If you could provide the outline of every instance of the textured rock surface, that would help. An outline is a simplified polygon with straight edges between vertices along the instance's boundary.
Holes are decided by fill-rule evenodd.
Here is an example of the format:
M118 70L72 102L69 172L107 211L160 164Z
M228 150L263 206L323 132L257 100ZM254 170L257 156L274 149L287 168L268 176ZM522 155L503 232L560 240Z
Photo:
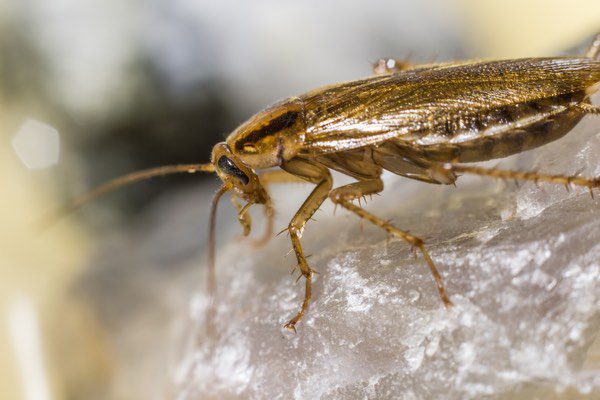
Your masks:
M178 398L296 398L300 399L427 398L495 398L600 396L600 372L597 365L581 367L600 327L600 201L583 190L525 184L517 188L511 183L493 182L477 177L461 177L457 188L432 186L387 176L385 194L369 203L367 208L426 239L455 307L444 310L422 257L413 255L405 242L387 241L384 233L344 212L333 213L327 204L307 226L303 240L307 252L315 255L309 260L318 272L311 309L296 335L281 328L301 302L304 287L289 276L293 256L283 259L290 246L284 234L258 252L238 240L222 246L218 253L219 298L217 323L220 336L211 362L204 332L206 293L199 291L190 305L189 340L175 369L174 384ZM597 120L588 118L564 139L502 163L502 167L534 169L552 173L582 173L589 176L600 176L600 129ZM276 227L283 227L309 188L275 188L274 194L279 210Z

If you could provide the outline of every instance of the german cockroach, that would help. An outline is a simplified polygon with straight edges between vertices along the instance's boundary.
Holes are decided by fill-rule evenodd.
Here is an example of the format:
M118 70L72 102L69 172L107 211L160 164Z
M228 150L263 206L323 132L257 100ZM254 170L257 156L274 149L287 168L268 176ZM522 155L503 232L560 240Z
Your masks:
M565 135L587 114L600 114L600 107L590 104L590 96L600 88L600 34L583 57L533 58L484 62L472 61L419 65L393 60L382 60L374 66L375 76L325 87L277 103L258 113L236 129L225 141L214 146L210 163L168 166L138 172L115 179L74 200L67 209L72 210L92 199L124 185L153 177L175 173L215 172L223 183L212 202L209 230L209 286L212 294L215 283L215 220L217 205L223 194L232 190L233 197L245 201L245 206L235 201L240 221L246 234L250 233L249 207L254 204L262 204L272 227L273 207L266 187L274 182L307 181L316 186L292 219L287 228L300 271L305 280L305 295L299 310L284 326L293 330L309 308L313 270L307 262L300 240L307 222L326 199L385 230L388 234L405 241L422 254L435 280L440 298L447 307L451 305L440 275L422 240L394 226L356 205L353 201L383 191L381 176L383 169L408 178L435 184L454 184L459 174L471 174L496 178L581 186L592 190L600 185L600 179L514 171L465 165L470 163L505 157L546 144ZM332 169L354 178L356 182L333 189ZM271 167L279 170L262 171Z

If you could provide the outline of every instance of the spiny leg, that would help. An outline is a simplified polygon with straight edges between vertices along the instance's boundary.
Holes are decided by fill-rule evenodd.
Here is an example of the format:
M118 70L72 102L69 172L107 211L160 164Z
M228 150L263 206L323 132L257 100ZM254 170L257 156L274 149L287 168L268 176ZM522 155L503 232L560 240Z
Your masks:
M447 295L442 279L425 246L423 240L397 228L378 217L355 205L352 200L363 196L377 193L383 190L383 183L379 177L374 179L365 180L350 184L336 189L332 191L329 196L333 203L338 204L364 219L385 230L389 234L405 241L421 251L436 282L440 298L446 306L451 306L452 304Z
M250 215L247 213L252 203L247 203L245 206L240 203L237 196L234 193L231 197L232 203L238 212L238 220L242 227L244 232L244 236L248 236L250 233L252 224Z
M282 168L286 171L306 181L316 184L315 188L304 202L291 221L288 228L294 250L300 270L305 279L305 295L299 312L289 322L285 324L286 328L296 331L295 325L302 319L308 308L311 297L312 270L307 263L306 258L303 252L300 240L306 223L321 205L328 195L332 186L332 178L328 169L320 165L314 164L302 159L293 159L282 164Z
M587 103L579 103L573 106L588 114L600 115L600 106L594 105Z
M433 168L439 168L444 171L448 172L470 174L489 177L498 179L523 181L544 182L563 185L568 188L571 185L583 187L587 187L592 195L592 189L600 186L600 177L592 179L578 176L572 176L543 174L535 172L526 172L500 169L496 168L487 168L475 166L458 165L447 163Z

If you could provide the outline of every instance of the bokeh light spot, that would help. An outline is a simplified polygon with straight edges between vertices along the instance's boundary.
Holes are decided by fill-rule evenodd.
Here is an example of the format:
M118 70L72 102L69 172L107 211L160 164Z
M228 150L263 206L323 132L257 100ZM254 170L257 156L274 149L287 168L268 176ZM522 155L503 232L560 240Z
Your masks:
M12 145L16 153L25 166L29 169L41 169L50 167L58 162L60 153L60 142L58 130L48 125L34 119L27 119L21 126L13 138Z

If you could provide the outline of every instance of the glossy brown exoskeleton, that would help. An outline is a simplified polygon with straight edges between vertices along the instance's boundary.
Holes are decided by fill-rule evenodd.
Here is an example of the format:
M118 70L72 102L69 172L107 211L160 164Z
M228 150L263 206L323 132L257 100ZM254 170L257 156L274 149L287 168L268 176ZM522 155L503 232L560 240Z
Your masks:
M288 225L288 230L300 270L305 280L305 295L300 310L285 326L293 330L308 309L313 271L307 262L300 241L306 223L326 199L379 226L390 234L407 242L422 253L435 279L443 304L451 305L440 276L421 239L397 228L357 205L352 201L384 190L381 176L383 169L408 178L435 184L453 184L459 172L505 179L526 180L587 187L590 191L600 185L600 179L512 171L464 165L470 163L504 157L543 145L564 136L587 114L600 114L600 107L591 104L589 98L600 86L600 34L583 57L537 58L482 62L462 62L422 65L413 65L393 60L381 60L375 67L376 76L320 88L276 104L257 114L234 131L225 142L214 147L210 164L168 166L139 172L114 180L75 200L69 208L75 208L95 197L126 184L155 176L183 172L214 171L224 183L213 201L211 218L210 281L214 287L214 237L216 204L223 194L231 190L235 198L245 200L244 206L235 201L246 235L251 231L247 210L253 204L263 204L270 222L273 214L271 201L265 186L270 183L300 180L312 183L316 186ZM333 189L331 169L353 177L357 182ZM271 168L279 170L256 172Z

